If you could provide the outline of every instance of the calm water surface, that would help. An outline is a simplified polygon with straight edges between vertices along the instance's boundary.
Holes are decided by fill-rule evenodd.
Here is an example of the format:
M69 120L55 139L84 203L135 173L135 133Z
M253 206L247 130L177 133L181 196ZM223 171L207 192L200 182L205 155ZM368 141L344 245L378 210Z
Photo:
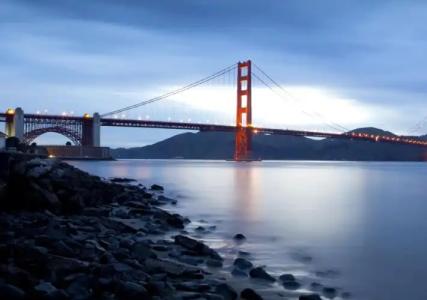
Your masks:
M196 221L202 219L217 226L217 231L201 236L231 260L238 249L253 253L252 260L258 265L266 265L269 272L276 274L292 271L306 287L313 281L336 287L352 293L352 298L373 300L384 299L427 299L427 163L363 163L341 162L282 162L272 161L244 163L209 161L157 160L122 160L112 162L71 162L75 165L91 173L106 177L129 177L137 179L146 185L156 183L165 185L167 194L177 198L180 203L173 209L194 221L189 230L200 224ZM230 238L239 231L248 237L247 242L236 246Z

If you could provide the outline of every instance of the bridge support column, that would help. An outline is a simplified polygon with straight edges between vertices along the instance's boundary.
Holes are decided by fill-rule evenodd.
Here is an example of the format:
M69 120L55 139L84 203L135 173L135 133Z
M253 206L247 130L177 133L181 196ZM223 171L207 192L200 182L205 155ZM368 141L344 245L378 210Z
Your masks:
M251 159L252 141L252 99L251 86L252 82L251 77L251 60L238 63L237 78L237 107L236 124L235 147L234 159L237 161L242 160L247 160Z
M98 147L100 147L101 141L101 118L99 114L100 113L94 113L93 118L93 129L92 127L93 134L92 132L93 138L93 146Z
M21 141L23 140L24 134L24 111L19 107L14 110L12 109L8 109L6 113L5 133L6 133L8 137L16 137Z
M88 146L99 147L100 145L100 135L101 119L99 114L97 113L96 113L92 116L88 115L90 114L85 114L83 118L82 131L82 146Z

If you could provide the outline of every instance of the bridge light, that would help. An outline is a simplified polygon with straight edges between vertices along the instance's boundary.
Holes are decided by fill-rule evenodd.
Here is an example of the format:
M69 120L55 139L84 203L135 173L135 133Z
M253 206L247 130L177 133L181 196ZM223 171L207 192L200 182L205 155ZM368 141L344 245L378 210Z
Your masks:
M257 134L258 132L257 128L256 130L255 128L253 131L254 134Z
M8 110L7 108L6 114L11 115L13 115L15 112L15 110L11 108L9 108Z
M91 117L88 113L85 113L83 116L83 118L87 119Z
M38 115L41 113L38 109L36 112L37 116Z

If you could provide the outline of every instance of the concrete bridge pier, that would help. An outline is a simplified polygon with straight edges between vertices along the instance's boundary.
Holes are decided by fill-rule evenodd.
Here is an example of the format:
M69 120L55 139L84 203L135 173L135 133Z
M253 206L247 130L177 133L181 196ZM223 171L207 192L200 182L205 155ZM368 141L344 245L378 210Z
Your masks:
M99 147L100 145L101 118L98 112L93 114L95 115L91 116L89 114L85 114L83 118L82 129L82 146L86 146Z
M6 115L5 132L8 137L16 137L21 141L23 140L24 134L24 111L19 107L14 110L13 109L9 109L6 111Z

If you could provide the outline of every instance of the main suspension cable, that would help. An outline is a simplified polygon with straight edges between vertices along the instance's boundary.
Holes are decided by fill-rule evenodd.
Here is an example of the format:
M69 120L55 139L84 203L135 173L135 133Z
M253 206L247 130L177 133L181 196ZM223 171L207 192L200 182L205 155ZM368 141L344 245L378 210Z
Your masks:
M178 89L169 92L160 96L155 97L138 103L133 105L129 106L110 112L102 114L101 117L104 117L122 113L122 112L134 109L148 104L162 100L169 97L183 92L207 82L212 80L226 73L231 71L237 67L237 64L234 64L221 70L211 75Z

